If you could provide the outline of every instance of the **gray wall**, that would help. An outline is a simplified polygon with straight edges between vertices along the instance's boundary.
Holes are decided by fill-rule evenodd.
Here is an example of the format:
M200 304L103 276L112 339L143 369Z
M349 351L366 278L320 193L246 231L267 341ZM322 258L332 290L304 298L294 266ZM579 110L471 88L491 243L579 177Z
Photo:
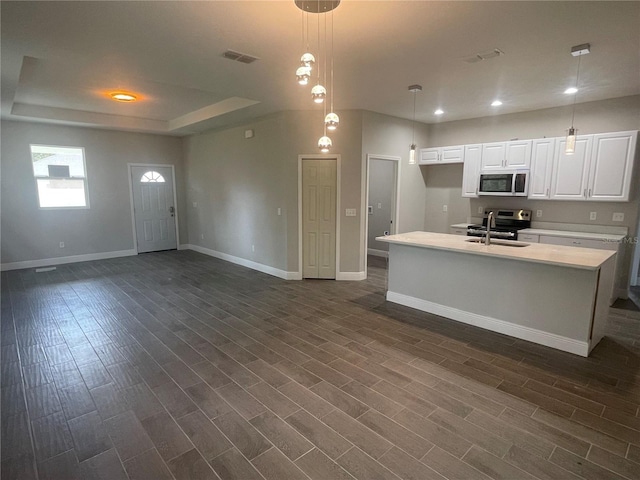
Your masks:
M5 263L134 249L127 163L175 164L181 240L187 235L184 205L181 139L173 137L21 122L2 121L1 165L2 169L1 192L1 262ZM39 210L36 184L33 176L29 146L31 143L68 146L80 146L85 148L90 208L79 210ZM65 242L65 248L59 248L60 241Z
M391 226L390 222L393 214L393 204L395 189L395 175L396 161L371 159L369 166L369 195L368 206L373 207L370 215L367 210L368 220L368 249L388 251L389 243L376 241L375 238L384 235L384 231L391 231Z
M285 111L228 129L216 130L189 137L185 141L185 160L187 180L189 243L293 273L298 270L298 155L318 155L317 140L322 134L323 114L319 111ZM344 272L359 272L359 260L361 173L361 111L340 112L341 120L340 128L332 136L334 146L332 153L341 155L340 189L341 207L338 218L341 230L339 271ZM358 215L354 217L344 217L345 208L356 208ZM254 129L254 137L246 140L243 133L247 129ZM277 208L282 208L282 216L277 215Z
M440 166L422 166L427 185L424 224L425 231L447 232L450 224L467 222L468 218L477 216L479 207L522 208L544 211L542 217L532 220L546 222L628 226L630 236L636 236L639 210L639 192L640 176L639 147L636 157L631 202L606 202L536 201L525 199L494 197L473 199L459 198L462 178L462 165ZM571 106L527 112L436 124L429 127L429 146L441 146L501 141L517 138L524 139L562 136L571 121ZM633 96L576 105L575 124L579 130L578 135L640 129L640 96ZM627 244L624 263L627 267L631 262L633 246ZM625 222L612 222L612 212L621 212L625 214ZM597 221L589 221L590 211L597 211ZM448 214L442 214L442 205L449 200Z
M395 156L401 158L400 167L400 180L398 233L420 230L424 230L425 202L425 181L420 167L417 163L413 165L409 165L409 148L412 142L412 136L413 122L398 118L367 111L364 111L363 118L362 152L365 159L367 154ZM415 138L418 149L427 147L427 125L416 123L415 128Z

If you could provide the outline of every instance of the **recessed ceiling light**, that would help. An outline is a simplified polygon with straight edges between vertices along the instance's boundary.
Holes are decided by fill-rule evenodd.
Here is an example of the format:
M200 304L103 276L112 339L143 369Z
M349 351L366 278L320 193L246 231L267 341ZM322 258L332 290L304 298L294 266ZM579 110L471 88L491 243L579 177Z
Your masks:
M133 94L125 92L113 92L109 94L113 100L114 100L122 102L133 102L137 100L137 96Z
M437 109L434 113L436 115L441 115L445 112L441 109Z
M574 94L578 92L578 89L575 87L569 87L563 92L566 94Z
M497 107L495 106L501 106L503 103L499 100L494 100L491 104L491 106Z

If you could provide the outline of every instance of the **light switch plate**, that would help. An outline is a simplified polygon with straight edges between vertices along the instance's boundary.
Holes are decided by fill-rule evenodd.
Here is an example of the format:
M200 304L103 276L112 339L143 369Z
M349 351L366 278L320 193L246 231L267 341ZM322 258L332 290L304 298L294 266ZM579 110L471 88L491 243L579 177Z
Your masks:
M349 208L345 209L345 216L350 217L355 217L356 215L356 209L354 208Z
M277 215L280 216L282 215L282 210L279 206L277 209Z
M484 212L484 208L483 206L479 206L478 209L478 214L483 214Z
M620 222L624 221L624 213L619 213L614 213L613 212L612 221Z
M589 219L592 220L592 221L597 219L597 212L590 212L590 214Z
M447 205L443 205L442 210L443 212L447 212L448 211L448 207Z
M536 210L536 217L542 217L542 210Z

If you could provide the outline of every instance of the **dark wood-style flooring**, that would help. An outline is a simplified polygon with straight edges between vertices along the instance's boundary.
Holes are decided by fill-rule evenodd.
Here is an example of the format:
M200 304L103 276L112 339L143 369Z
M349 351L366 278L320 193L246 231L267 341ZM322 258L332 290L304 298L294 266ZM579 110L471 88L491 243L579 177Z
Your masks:
M384 302L385 262L372 257L367 282L285 281L189 251L175 251L63 266L44 274L26 270L2 273L2 479L118 480L297 479L493 479L589 480L640 479L640 312L612 308L607 337L586 359ZM524 297L524 308L535 309L539 300Z

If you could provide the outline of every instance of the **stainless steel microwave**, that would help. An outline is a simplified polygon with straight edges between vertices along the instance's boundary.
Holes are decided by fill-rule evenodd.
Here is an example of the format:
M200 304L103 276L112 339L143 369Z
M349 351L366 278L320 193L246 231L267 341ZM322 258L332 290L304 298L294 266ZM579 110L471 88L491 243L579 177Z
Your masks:
M494 170L481 172L480 177L478 194L489 196L527 196L528 192L528 186L529 170Z

